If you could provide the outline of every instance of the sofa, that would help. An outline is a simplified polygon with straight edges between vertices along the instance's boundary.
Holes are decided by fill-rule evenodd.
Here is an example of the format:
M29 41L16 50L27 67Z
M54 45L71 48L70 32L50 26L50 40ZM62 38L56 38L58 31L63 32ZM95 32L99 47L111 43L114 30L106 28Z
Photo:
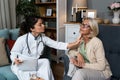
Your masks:
M10 57L10 46L12 48L13 45L18 36L19 28L17 29L18 28L14 29L4 29L0 30L0 45L4 45L0 47L2 50L1 52L0 50L0 53L1 57L5 57L3 58L5 59L1 58L0 65L0 80L18 80L17 76L12 72L10 67L11 63L10 59L9 55ZM8 45L9 42L10 45ZM2 43L4 44L1 44ZM2 62L3 61L5 62Z
M11 63L10 56L10 51L15 42L16 39L18 38L19 28L14 28L16 29L4 29L0 30L0 80L18 80L17 76L12 72L10 67ZM51 61L50 55L51 51L51 49L47 46L45 46L44 51L44 55L41 56L41 58L47 58Z
M107 25L99 24L99 33L98 37L102 40L104 47L105 51L105 55L110 65L110 66L112 73L112 77L111 75L110 80L120 80L120 63L119 65L120 57L120 25L116 26L117 25ZM65 56L64 54L63 58L65 71L64 72L63 80L70 80L72 79L68 76L67 75L68 70L69 66L69 60L66 54Z

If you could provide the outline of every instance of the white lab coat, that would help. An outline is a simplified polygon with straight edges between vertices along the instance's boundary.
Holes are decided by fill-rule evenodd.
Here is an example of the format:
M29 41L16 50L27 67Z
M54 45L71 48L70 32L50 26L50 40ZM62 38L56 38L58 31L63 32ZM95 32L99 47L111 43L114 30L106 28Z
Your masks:
M40 36L35 39L35 37L30 33L28 33L28 45L30 49L31 53L29 55L28 50L27 44L26 42L27 34L24 35L18 38L15 43L11 51L11 55L10 55L12 62L11 68L12 70L17 76L19 80L30 80L30 74L36 73L38 77L42 77L45 80L54 80L53 74L52 73L49 62L47 59L39 59L38 62L38 70L36 71L22 71L18 69L17 65L14 65L14 60L18 55L18 57L22 55L23 56L26 58L26 57L29 58L36 58L38 59L41 54L44 47L42 42L39 41L41 41L41 37ZM61 50L67 50L67 43L59 42L53 40L48 37L46 37L43 33L42 36L42 40L44 43L46 45L53 48ZM37 44L39 43L39 45ZM38 45L38 48L37 46Z

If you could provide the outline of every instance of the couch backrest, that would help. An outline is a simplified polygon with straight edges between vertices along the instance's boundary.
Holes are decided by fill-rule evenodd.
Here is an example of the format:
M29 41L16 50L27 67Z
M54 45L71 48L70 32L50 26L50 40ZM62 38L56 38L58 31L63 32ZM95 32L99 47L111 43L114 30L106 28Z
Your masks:
M2 37L6 39L16 40L18 37L19 32L19 28L14 28L16 29L1 29L0 32L0 37Z
M14 28L16 29L10 29L9 32L10 39L15 40L18 38L19 34L19 28Z
M9 39L9 30L7 29L1 29L0 32L0 37L7 39Z
M102 41L104 46L105 52L106 57L110 65L110 67L114 76L116 77L120 77L120 63L119 65L120 57L120 26L111 26L103 25L99 25L99 29L100 31L98 36Z

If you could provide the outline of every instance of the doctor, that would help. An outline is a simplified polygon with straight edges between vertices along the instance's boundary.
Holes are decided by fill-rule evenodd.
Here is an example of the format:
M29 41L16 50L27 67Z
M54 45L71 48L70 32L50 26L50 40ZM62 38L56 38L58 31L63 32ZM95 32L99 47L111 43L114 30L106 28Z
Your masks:
M25 22L23 22L21 26L20 31L21 36L17 39L11 51L11 55L10 55L12 62L11 68L12 70L17 76L19 80L30 80L31 76L31 74L33 75L34 73L37 77L36 76L35 80L54 80L54 78L51 70L50 65L48 60L43 58L42 59L38 59L41 55L42 55L42 50L43 52L44 45L46 45L53 48L61 50L65 50L75 48L79 45L80 41L78 38L75 42L71 43L68 43L58 42L51 39L43 34L43 33L45 29L45 25L44 27L43 20L41 18L35 17L28 17ZM35 58L39 60L38 61L38 67L37 71L25 71L19 70L17 65L22 64L22 60L18 57L20 56L22 55L22 59L27 58L27 59L31 58ZM21 32L22 30L22 34Z

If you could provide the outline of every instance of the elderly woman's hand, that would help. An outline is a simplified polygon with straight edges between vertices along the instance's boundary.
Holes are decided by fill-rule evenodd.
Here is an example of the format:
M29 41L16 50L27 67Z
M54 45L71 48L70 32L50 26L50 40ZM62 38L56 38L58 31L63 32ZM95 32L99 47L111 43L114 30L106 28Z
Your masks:
M83 67L85 63L84 60L83 56L79 53L77 55L77 59L78 63L76 64L80 67Z
M76 59L74 58L70 58L70 62L74 64L74 65L79 67L83 67L85 63L83 58L82 55L81 56L79 52Z
M74 65L78 66L78 61L74 58L70 58L70 63L74 64Z
M38 77L34 80L45 80L42 78Z

